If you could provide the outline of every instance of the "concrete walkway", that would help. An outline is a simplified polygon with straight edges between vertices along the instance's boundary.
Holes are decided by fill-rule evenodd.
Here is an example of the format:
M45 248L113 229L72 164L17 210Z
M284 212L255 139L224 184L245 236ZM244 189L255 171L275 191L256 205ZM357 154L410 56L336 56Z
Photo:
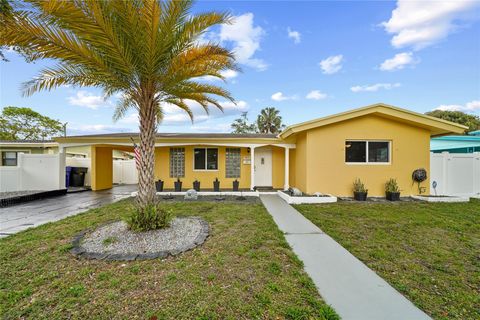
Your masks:
M27 202L22 204L0 209L0 237L5 237L29 228L38 226L46 223L60 220L69 216L75 215L85 211L129 197L132 192L137 190L137 185L121 185L108 190L94 192L88 191L77 193L70 193L64 196L55 197Z
M343 320L387 320L403 320L430 319L430 317L416 307L408 300L374 272L335 241L283 200L276 195L260 195L261 199L267 210L272 216L281 231L285 233L286 240L300 259L304 262L305 270L313 280L324 300L333 307Z

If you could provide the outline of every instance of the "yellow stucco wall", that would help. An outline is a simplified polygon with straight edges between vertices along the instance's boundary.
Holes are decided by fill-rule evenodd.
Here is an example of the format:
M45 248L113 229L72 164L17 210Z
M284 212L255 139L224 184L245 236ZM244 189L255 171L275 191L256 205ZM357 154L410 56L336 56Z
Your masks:
M411 175L414 169L423 168L429 170L430 155L429 153L430 131L373 115L369 115L307 131L305 138L297 137L296 164L296 186L307 193L322 192L329 193L339 196L352 196L352 184L355 178L360 178L365 184L369 192L369 196L384 196L384 184L390 178L396 178L402 191L402 195L418 194L417 184L412 184ZM345 141L350 139L383 140L391 140L391 164L345 164ZM429 180L421 184L427 188L425 193L429 194ZM305 168L309 175L305 174Z
M291 186L295 186L296 184L296 149L291 148L289 152L289 185Z
M100 190L112 188L113 174L113 168L112 147L99 147L91 146L91 184L92 190Z
M307 190L307 140L306 133L302 133L297 136L296 142L295 163L295 168L294 172L295 178L295 184L291 184L289 185L294 186L305 192L309 192ZM310 175L310 171L308 174Z
M285 149L281 147L272 146L272 188L282 189L284 187L285 167Z
M227 147L219 146L220 147L198 145L181 147L185 149L185 177L179 179L183 182L182 187L185 190L193 188L193 181L199 180L201 184L201 189L213 189L213 182L217 177L220 181L220 188L225 189L231 189L234 178L225 178L225 155ZM175 177L169 177L169 161L170 147L162 147L156 148L155 155L155 180L161 179L165 181L164 188L169 189L174 188ZM218 170L215 171L205 170L198 171L193 169L194 163L194 153L193 149L198 147L218 148ZM250 189L250 164L243 163L244 158L250 156L247 148L241 148L241 165L240 178L236 178L240 183L240 188L245 189Z

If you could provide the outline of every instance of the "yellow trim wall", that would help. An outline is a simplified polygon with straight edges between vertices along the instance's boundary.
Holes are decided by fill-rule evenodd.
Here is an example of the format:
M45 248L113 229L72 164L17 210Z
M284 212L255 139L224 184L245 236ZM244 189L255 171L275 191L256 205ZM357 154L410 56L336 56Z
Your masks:
M113 180L113 166L112 147L105 147L91 146L91 184L92 190L101 190L108 189L112 188Z
M222 146L209 146L199 145L197 146L178 146L185 149L185 177L179 179L183 182L182 187L185 190L193 188L193 181L199 180L201 184L201 189L213 189L213 182L217 177L220 181L220 189L231 189L235 178L226 178L225 163L226 147ZM160 147L155 149L155 180L159 179L164 180L164 188L169 189L173 189L176 178L169 176L170 160L170 147ZM199 171L193 169L194 163L194 148L218 148L218 170L214 171L205 170ZM239 187L243 189L250 189L250 164L243 164L244 158L251 156L247 148L241 148L241 161L240 178L236 178L240 183Z
M272 146L272 187L278 189L283 189L284 185L285 169L285 149L281 147Z
M431 131L374 115L367 115L362 117L356 118L307 131L305 137L297 136L296 165L296 187L308 193L320 192L329 193L339 196L352 196L352 184L355 178L360 178L365 184L369 192L369 196L385 196L384 185L389 178L396 178L398 182L403 195L418 194L417 184L412 184L411 175L414 170L420 168L426 168L428 173L430 166L430 155L429 151L430 137ZM391 140L391 164L345 164L345 140ZM426 194L429 194L429 179L421 184L426 188Z
M302 133L297 136L295 158L295 167L294 171L295 179L295 184L290 184L296 187L303 191L307 192L307 173L306 175L307 169L307 140L306 133Z

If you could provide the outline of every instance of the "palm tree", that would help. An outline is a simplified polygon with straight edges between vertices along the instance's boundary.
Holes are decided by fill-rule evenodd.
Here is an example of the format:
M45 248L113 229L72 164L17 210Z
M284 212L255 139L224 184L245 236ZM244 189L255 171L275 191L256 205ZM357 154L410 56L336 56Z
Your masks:
M195 101L208 112L209 105L222 109L218 96L234 101L230 93L221 87L198 81L198 77L211 76L222 79L221 70L237 69L232 52L215 43L200 41L200 37L212 26L232 22L228 13L209 12L196 15L190 13L193 2L189 0L133 0L129 1L121 0L25 0L27 6L13 1L14 15L2 16L4 28L0 45L12 46L34 52L33 59L53 59L57 62L56 66L42 70L38 76L24 84L23 93L28 96L39 90L49 90L67 84L78 86L91 86L103 89L106 98L121 92L121 98L114 115L114 119L121 119L129 109L136 109L139 115L140 149L139 180L137 202L137 212L145 211L153 205L155 200L154 161L155 135L163 116L163 105L168 104L174 105L187 112L193 122L193 113L186 102Z
M286 126L282 124L282 117L278 114L281 112L273 107L269 107L262 109L260 113L257 118L257 128L260 133L265 133L276 134L281 132L281 131Z

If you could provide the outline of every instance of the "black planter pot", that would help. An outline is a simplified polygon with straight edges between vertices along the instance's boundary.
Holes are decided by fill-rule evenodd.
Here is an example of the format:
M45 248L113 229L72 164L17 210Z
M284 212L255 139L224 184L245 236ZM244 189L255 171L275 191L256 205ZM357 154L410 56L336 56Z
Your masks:
M158 192L162 192L164 187L164 181L160 180L159 180L155 182L156 190Z
M399 201L400 199L400 192L386 192L386 199L390 201Z
M175 181L174 183L174 187L176 192L181 192L182 188L182 182L180 181Z
M200 190L200 183L199 181L194 181L193 184L194 191L195 189L198 193Z
M220 181L216 180L213 182L214 191L217 192L221 191L220 190Z
M233 191L238 191L239 189L239 182L240 181L236 180L234 181L233 182Z
M366 201L368 192L354 192L354 200L359 201Z

